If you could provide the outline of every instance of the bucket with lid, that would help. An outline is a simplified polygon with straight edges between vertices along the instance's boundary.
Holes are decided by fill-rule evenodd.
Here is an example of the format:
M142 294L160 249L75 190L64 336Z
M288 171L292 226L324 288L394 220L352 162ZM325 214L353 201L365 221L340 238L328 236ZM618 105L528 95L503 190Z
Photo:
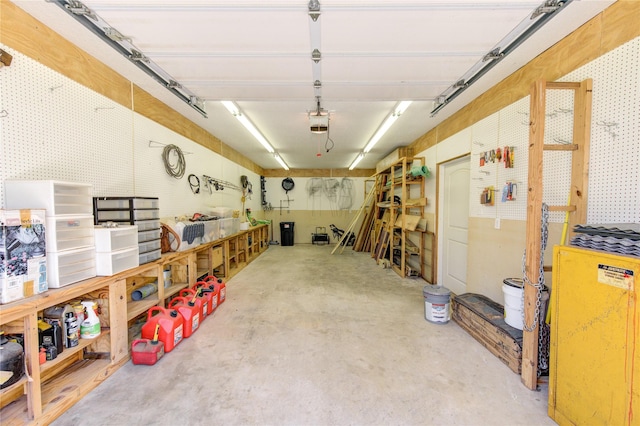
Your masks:
M169 307L177 310L184 319L184 326L183 333L185 338L189 338L198 329L200 321L200 312L201 308L197 307L195 303L184 297L176 297L169 303Z
M433 323L444 324L449 322L451 318L450 301L451 291L445 287L437 285L428 285L423 287L423 292L425 307L425 319L428 321Z
M168 353L183 340L184 319L176 310L168 309L158 306L153 306L148 310L147 319L141 330L141 337L144 339L153 339L157 325L159 325L158 334L158 340L164 343L164 351Z
M523 329L523 294L524 290L523 281L521 278L504 278L502 288L504 296L504 318L506 323L512 327L521 330Z
M203 297L207 299L207 315L211 315L217 307L218 299L218 291L213 283L208 283L203 281L199 281L191 288L195 290L200 290Z
M200 318L200 322L204 321L208 314L208 299L202 295L201 290L195 289L186 288L179 291L179 296L183 297L189 300L195 304L199 308Z
M224 302L226 298L226 285L223 280L212 275L205 277L204 281L206 282L213 283L216 287L218 291L218 306Z

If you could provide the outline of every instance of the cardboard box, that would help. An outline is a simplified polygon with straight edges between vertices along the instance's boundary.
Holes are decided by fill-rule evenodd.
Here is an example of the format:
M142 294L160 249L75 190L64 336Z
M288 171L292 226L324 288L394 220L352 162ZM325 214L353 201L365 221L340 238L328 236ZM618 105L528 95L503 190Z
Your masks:
M0 210L0 303L5 304L26 297L47 291L45 222L45 210L26 210Z

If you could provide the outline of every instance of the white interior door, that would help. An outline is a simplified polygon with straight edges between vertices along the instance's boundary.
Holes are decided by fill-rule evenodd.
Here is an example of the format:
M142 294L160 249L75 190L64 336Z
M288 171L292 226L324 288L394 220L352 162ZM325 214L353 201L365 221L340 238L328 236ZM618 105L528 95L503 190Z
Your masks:
M439 268L439 278L438 282L456 294L466 293L468 230L469 206L470 157L466 156L440 165L440 185L439 216L440 231Z

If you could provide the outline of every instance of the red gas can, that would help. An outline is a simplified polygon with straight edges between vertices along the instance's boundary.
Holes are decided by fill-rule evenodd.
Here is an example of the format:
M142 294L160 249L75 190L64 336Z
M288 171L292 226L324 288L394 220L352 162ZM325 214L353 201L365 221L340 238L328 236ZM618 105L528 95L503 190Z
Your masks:
M200 322L204 321L208 314L208 301L206 297L202 295L200 291L198 290L186 288L187 289L183 289L179 292L179 296L183 297L188 300L195 303L199 310L200 316Z
M155 333L156 325L159 326L158 338L164 345L164 351L168 353L177 345L180 343L183 337L184 321L183 317L175 310L171 310L158 306L153 306L148 311L147 321L143 326L141 332L142 339L153 339ZM153 315L156 311L157 315Z
M204 281L211 283L212 283L217 286L218 294L218 306L224 302L226 298L226 285L221 278L218 278L212 275L205 277Z
M154 365L164 354L164 343L158 340L160 324L156 324L154 336L153 340L145 339L137 339L132 342L131 351L133 364Z
M183 297L176 297L169 303L169 307L177 310L184 319L184 337L187 338L191 336L198 328L200 320L200 308L196 307L195 303Z
M199 290L202 295L206 300L207 308L207 316L211 315L217 307L218 300L218 295L214 285L203 281L199 281L191 288L194 290Z

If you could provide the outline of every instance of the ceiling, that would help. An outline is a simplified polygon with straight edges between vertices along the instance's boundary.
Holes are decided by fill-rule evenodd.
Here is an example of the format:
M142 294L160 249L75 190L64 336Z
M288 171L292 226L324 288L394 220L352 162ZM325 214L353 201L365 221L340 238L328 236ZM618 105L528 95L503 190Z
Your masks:
M17 5L60 34L123 75L265 169L278 169L280 165L221 104L222 100L233 100L292 169L335 169L348 167L400 100L414 101L372 150L366 155L357 168L374 168L378 161L399 146L406 146L608 6L613 1L595 0L572 1L537 32L433 117L434 101L463 76L540 5L542 1L506 0L368 0L320 0L320 17L315 22L310 18L308 0L249 1L243 0L86 0L82 2L111 26L127 37L146 56L204 102L206 118L146 74L51 1L14 0ZM317 109L316 96L320 96L320 106L329 112L329 134L310 133L308 113ZM320 62L314 62L310 56L316 47L321 53ZM321 82L321 88L313 88L316 80Z

